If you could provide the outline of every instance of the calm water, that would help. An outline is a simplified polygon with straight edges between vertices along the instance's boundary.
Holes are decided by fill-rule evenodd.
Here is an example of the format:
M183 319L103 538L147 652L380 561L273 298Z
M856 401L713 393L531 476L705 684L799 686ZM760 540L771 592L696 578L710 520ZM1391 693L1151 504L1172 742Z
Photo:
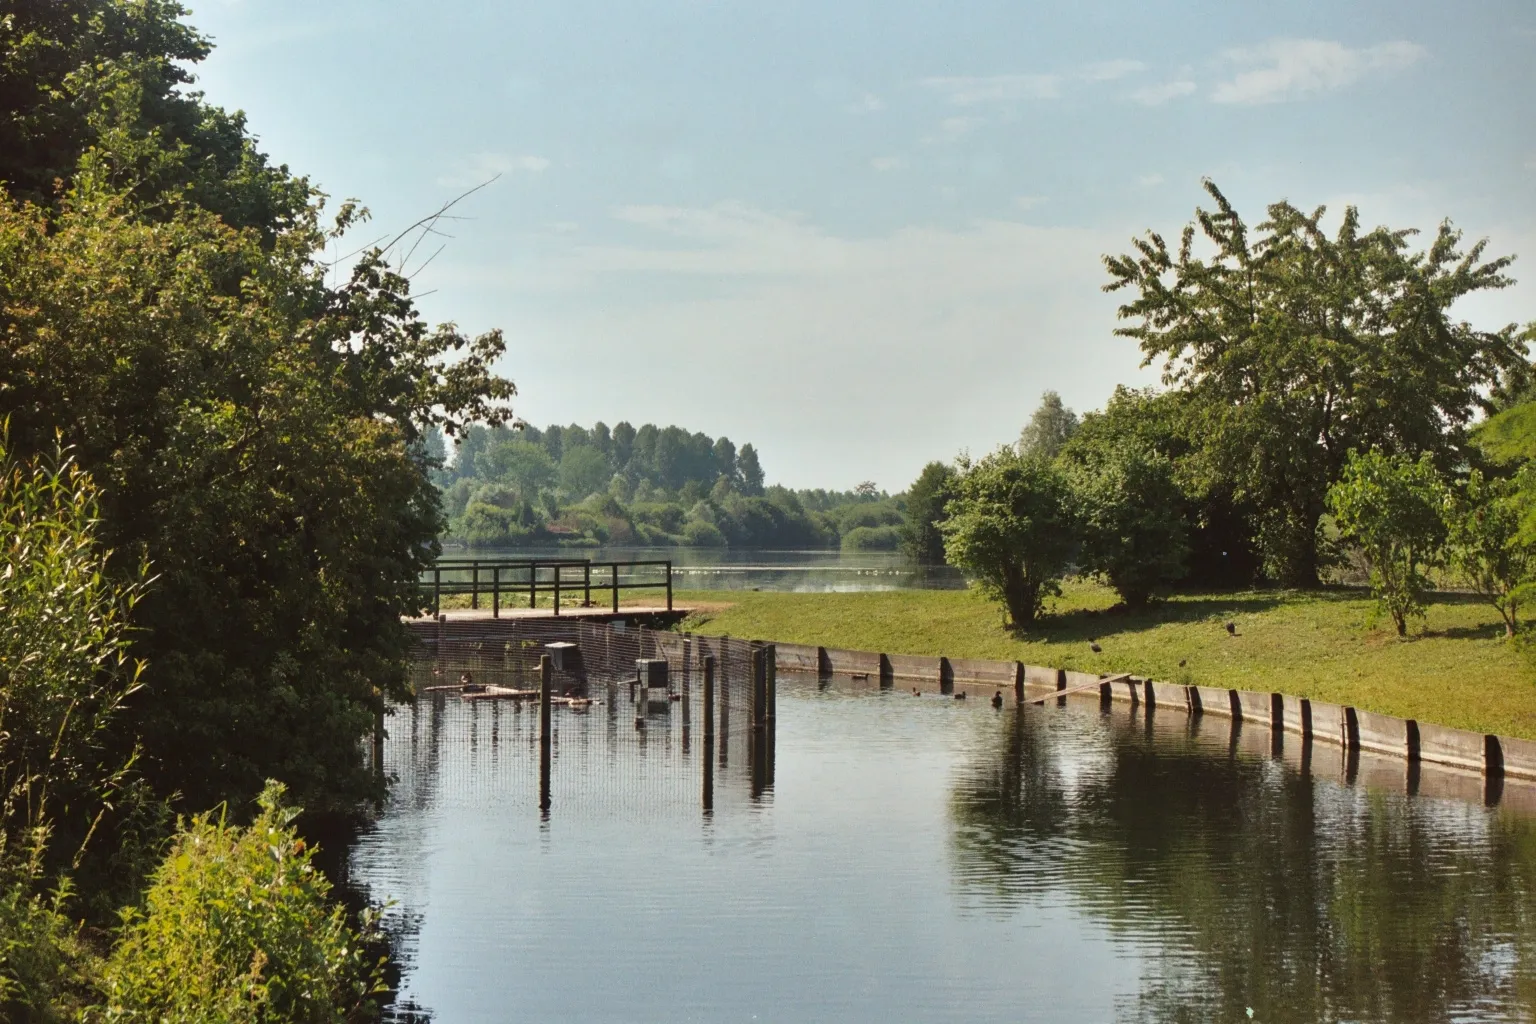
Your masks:
M1092 705L995 711L984 701L861 690L780 676L774 786L754 797L740 741L717 773L715 811L700 812L698 731L686 754L675 711L637 735L626 707L559 716L551 814L540 819L532 713L428 698L394 718L386 756L401 780L382 820L353 847L351 881L397 903L391 913L405 972L401 997L443 1024L500 1021L1245 1021L1368 1021L1530 1021L1536 990L1536 824L1515 806L1530 795L1506 790L1502 807L1484 808L1477 780L1422 771L1408 797L1403 763L1365 759L1347 778L1337 749L1272 751L1266 730L1234 731L1228 721L1099 711Z
M835 550L767 551L701 548L598 547L594 548L540 548L478 553L486 557L531 558L586 558L594 562L669 559L674 563L674 585L680 589L728 590L735 589L810 592L916 589L965 589L964 577L950 566L923 566L898 553L845 553ZM477 553L466 550L448 550L444 557L474 557Z

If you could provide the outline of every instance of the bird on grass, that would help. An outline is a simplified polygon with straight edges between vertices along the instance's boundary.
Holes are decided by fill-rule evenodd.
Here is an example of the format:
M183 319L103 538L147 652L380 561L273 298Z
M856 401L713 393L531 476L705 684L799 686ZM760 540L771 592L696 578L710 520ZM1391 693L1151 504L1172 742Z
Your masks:
M912 696L921 696L921 692L919 688L914 687L912 691Z
M1237 630L1235 622L1229 621L1225 623L1225 628L1228 634L1233 636L1237 635Z
M961 691L954 694L954 700L964 700L968 697L965 691Z
M1187 659L1181 659L1178 664L1178 667L1183 668L1187 667Z
M1001 709L1004 703L1004 699L1000 690L995 693L995 694L991 701L991 703L994 709Z
M1090 639L1089 645L1091 651L1096 654L1102 653L1102 649L1101 645L1091 638Z

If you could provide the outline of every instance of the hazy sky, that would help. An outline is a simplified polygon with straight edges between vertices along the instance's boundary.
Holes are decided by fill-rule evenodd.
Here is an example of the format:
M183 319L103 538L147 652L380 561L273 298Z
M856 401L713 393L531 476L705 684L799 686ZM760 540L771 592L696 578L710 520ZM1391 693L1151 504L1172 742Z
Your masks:
M428 316L472 330L504 329L519 414L532 422L669 422L759 446L770 482L846 488L866 478L900 490L927 461L1012 440L1045 388L1080 410L1101 406L1116 383L1154 383L1132 342L1120 339L1100 257L1150 227L1173 235L1202 198L1199 178L1210 175L1255 223L1269 201L1359 205L1366 223L1431 228L1445 216L1499 253L1519 252L1519 285L1460 311L1482 327L1536 318L1536 5L1529 0L1450 2L955 3L825 0L815 3L474 3L461 0L205 0L191 17L218 45L198 74L211 100L246 111L264 149L339 197L359 197L374 211L376 230L398 229L466 187L499 172L500 180L465 203L450 245L417 280Z

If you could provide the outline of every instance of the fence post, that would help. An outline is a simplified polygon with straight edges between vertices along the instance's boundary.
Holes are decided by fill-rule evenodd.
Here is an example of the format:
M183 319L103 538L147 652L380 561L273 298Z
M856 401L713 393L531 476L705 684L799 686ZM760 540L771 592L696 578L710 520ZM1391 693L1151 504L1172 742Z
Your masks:
M500 592L500 576L501 566L497 565L493 567L493 618L499 618Z
M436 617L440 612L441 580L441 569L434 565L433 614Z
M703 809L711 812L713 805L713 748L715 735L714 716L715 693L714 688L715 658L711 655L706 655L703 660L703 711L704 715L703 786Z
M764 653L762 647L754 647L750 653L752 694L751 699L751 726L754 732L761 730L765 723L766 717L767 686Z
M611 609L614 614L617 614L619 610L619 588L618 563L610 563L612 590L612 600Z
M478 596L479 564L477 559L471 563L472 585L472 591L471 596L472 602L471 606L473 610L478 610Z
M583 608L591 607L591 563L588 561L584 563L584 585Z
M551 751L552 739L551 726L552 682L551 658L547 654L540 657L540 704L539 708L540 724L540 810L547 812L551 806L550 791Z
M529 609L536 608L536 581L538 564L537 561L529 561Z
M666 580L666 607L668 612L673 611L673 588L672 583L671 560L665 560Z
M560 563L556 563L553 567L554 579L554 616L560 615L561 583L562 571L563 567Z

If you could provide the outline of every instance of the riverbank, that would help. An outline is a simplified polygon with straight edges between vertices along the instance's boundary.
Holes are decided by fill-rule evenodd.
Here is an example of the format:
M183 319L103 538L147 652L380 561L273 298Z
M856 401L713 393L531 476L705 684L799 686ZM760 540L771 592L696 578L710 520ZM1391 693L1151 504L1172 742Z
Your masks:
M917 591L817 594L699 591L679 592L677 603L706 606L681 627L694 632L890 653L1007 660L1102 673L1130 672L1181 684L1277 692L1465 729L1536 739L1536 671L1504 638L1496 611L1465 594L1439 594L1430 604L1426 622L1408 639L1397 639L1388 620L1376 618L1370 596L1359 590L1184 593L1141 613L1112 612L1113 593L1093 584L1072 583L1048 608L1047 618L1028 637L1016 638L1002 628L999 608L969 592Z

